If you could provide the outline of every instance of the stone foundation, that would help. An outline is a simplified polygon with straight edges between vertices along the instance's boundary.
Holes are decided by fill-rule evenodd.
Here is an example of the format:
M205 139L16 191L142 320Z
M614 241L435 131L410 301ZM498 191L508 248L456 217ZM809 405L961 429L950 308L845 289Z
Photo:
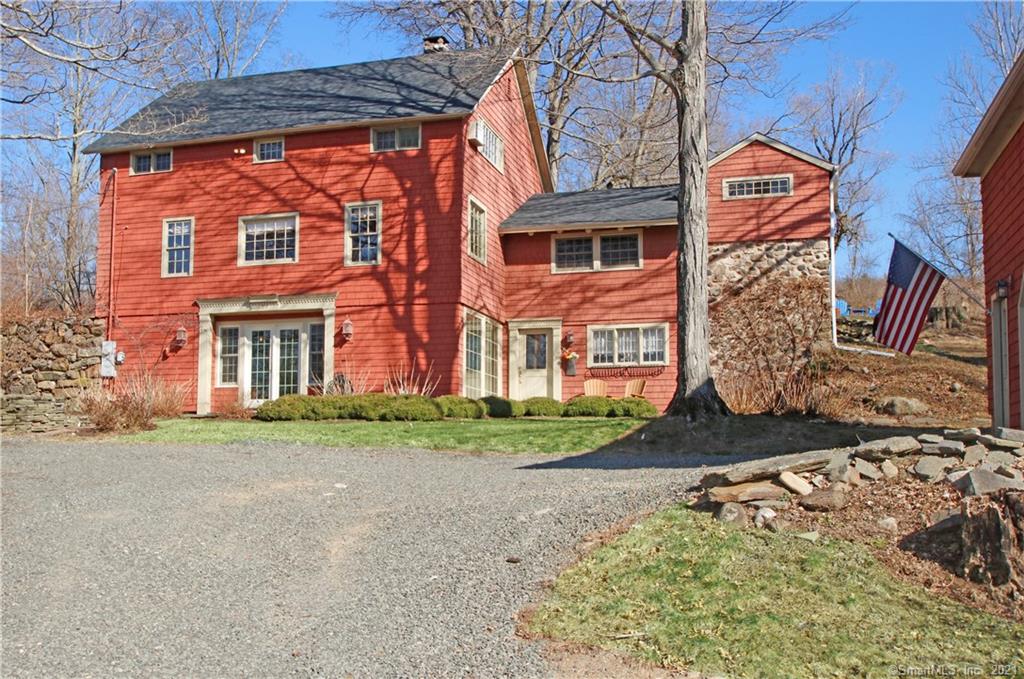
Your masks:
M724 291L740 285L747 286L768 276L782 275L796 278L821 277L826 286L829 282L829 245L827 239L810 240L748 242L710 245L709 250L709 301L714 302Z
M75 410L76 401L82 390L99 381L99 366L101 359L104 325L102 320L82 319L51 319L47 318L8 323L2 327L2 376L0 380L3 430L38 432L80 426L84 420Z

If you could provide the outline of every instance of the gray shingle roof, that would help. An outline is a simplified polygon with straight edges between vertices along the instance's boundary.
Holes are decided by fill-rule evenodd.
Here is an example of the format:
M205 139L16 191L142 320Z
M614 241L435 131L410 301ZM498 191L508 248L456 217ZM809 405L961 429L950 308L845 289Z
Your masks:
M368 120L470 113L508 59L484 50L437 52L387 60L312 69L263 74L182 84L148 105L85 149L89 153L175 143L213 137L237 136L264 131L345 124Z
M674 221L677 216L677 202L678 184L664 186L597 190L561 193L536 194L530 198L501 225L501 230L508 231L522 230L528 227L541 227L558 225L609 224L628 222Z

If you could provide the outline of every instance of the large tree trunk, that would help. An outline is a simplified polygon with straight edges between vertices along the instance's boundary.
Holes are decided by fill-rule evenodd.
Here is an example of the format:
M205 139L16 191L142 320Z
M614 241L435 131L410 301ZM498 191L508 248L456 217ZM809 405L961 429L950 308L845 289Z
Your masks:
M709 351L708 288L707 131L706 94L707 14L706 0L686 0L682 5L682 35L676 49L677 64L672 74L677 104L679 188L678 204L677 301L678 336L677 341L677 388L667 413L696 419L729 414L729 409L718 394L711 376Z

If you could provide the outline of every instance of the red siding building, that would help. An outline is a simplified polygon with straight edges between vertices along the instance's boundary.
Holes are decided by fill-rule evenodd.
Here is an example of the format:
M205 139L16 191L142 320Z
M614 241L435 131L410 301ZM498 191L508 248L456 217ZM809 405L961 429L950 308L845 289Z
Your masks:
M986 113L953 170L960 177L981 177L985 294L990 308L986 326L989 378L989 401L994 425L1024 428L1024 399L1020 390L1024 377L1024 242L1024 149L1024 56L1017 61Z
M381 390L395 371L432 372L442 394L572 397L585 378L609 380L613 396L633 376L649 379L647 397L665 407L674 386L675 199L672 187L553 194L532 100L522 65L480 52L439 51L401 59L190 84L159 99L88 149L102 155L97 289L99 313L108 320L107 336L125 356L119 373L142 370L190 387L189 411L213 413L238 401L251 405L286 394L314 391L333 377ZM711 172L712 287L729 285L767 267L829 279L831 165L757 134L715 158ZM577 367L561 360L562 350L579 352Z

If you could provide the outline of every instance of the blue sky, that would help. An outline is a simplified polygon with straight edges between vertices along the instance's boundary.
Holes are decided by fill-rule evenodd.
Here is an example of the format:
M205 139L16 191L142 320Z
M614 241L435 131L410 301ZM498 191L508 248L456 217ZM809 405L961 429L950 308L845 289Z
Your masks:
M870 253L876 256L875 270L885 270L891 243L885 233L905 231L899 215L907 210L909 192L919 178L913 164L933 144L944 97L941 82L950 62L964 52L975 50L969 26L979 7L971 2L865 2L852 7L849 27L827 42L801 45L783 57L781 77L797 92L824 78L830 63L837 61L853 66L863 62L881 69L890 67L902 100L874 142L876 147L893 155L893 164L879 180L885 196L869 213ZM347 29L323 16L331 4L316 2L297 2L288 7L277 42L266 55L264 63L270 71L281 65L313 67L392 57L410 53L418 48L399 35L380 31L373 23L361 22ZM752 97L744 103L749 115L770 114L783 109L783 101ZM836 10L841 4L809 3L799 11L810 18ZM848 267L845 255L840 252L838 272L841 277Z

